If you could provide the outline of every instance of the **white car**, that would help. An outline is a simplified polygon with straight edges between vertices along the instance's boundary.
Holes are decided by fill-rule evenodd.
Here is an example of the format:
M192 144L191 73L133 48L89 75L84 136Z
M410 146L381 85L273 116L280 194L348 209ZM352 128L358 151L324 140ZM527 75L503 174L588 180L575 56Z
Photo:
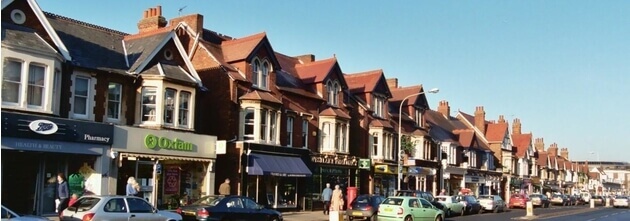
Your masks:
M182 215L173 212L163 211L159 211L142 198L131 196L83 196L77 200L74 204L63 211L61 217L61 221L80 220L86 221L99 220L120 221L141 220L164 221L182 221Z
M617 208L620 207L630 208L628 201L628 197L626 196L619 196L615 198L613 203L613 207Z
M4 206L1 206L1 220L4 221L9 221L7 220L16 221L48 221L50 220L44 217L26 215L28 216L22 216L17 214Z
M499 212L499 211L503 212L506 210L506 206L505 202L500 196L496 195L480 195L478 199L484 211L491 211L495 213Z

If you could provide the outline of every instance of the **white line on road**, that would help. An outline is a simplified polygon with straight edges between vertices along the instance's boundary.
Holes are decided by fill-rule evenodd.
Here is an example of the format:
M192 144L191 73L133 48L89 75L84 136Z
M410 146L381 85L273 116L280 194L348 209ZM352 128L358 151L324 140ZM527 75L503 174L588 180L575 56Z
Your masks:
M610 215L604 215L606 216L602 216L601 218L605 218L609 216Z
M594 221L596 219L588 219L590 220L586 220L589 221Z

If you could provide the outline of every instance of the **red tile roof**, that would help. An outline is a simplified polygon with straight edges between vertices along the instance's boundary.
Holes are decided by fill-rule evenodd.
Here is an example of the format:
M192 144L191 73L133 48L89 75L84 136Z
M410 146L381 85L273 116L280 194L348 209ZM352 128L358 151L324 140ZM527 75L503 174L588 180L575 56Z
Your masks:
M486 132L486 137L487 141L491 143L494 142L503 142L505 136L508 130L508 124L506 123L496 123L492 124L488 124Z
M547 166L548 160L548 154L544 152L538 152L538 155L537 164L541 166Z
M394 88L390 88L391 94L392 92L392 98L388 100L391 102L399 102L406 97L412 94L413 94L421 92L423 88L422 85L418 85L414 86L404 87ZM405 105L411 105L415 104L416 100L420 95L416 95L411 97L406 100Z
M331 116L343 118L348 119L352 118L351 117L343 111L339 109L331 107L329 107L325 109L321 111L320 111L319 115L322 116Z
M590 179L597 180L601 179L600 178L600 174L596 172L589 172L588 174Z
M378 82L383 75L382 69L378 69L380 70L375 70L364 72L350 74L346 74L345 77L349 90L353 93L362 92L367 93L371 92L375 89Z
M333 67L337 64L337 59L333 57L333 58L324 59L304 64L297 64L295 67L296 73L301 80L306 84L317 83L322 82L328 75L331 71Z
M282 102L277 98L268 92L255 90L253 91L248 93L240 97L241 100L257 100L270 102L275 103L282 104Z
M243 60L247 58L260 43L266 36L266 32L261 33L257 34L237 39L222 42L223 53L226 61L229 62Z
M458 130L454 130L453 133L458 135L459 137L459 142L463 148L469 148L473 147L474 136L474 132L473 130L465 129L456 129Z
M512 140L514 145L516 149L516 156L520 158L524 158L527 153L527 151L531 145L532 138L532 134L528 133L530 134L512 134Z
M279 90L295 94L310 98L322 101L324 101L326 100L316 94L301 88L297 88L287 87L277 86L277 87Z
M285 72L289 73L295 77L299 77L297 75L296 66L301 63L297 58L282 54L282 53L275 52L275 55L280 65Z
M370 127L380 127L393 129L393 127L389 121L385 120L377 119L373 119L370 123Z

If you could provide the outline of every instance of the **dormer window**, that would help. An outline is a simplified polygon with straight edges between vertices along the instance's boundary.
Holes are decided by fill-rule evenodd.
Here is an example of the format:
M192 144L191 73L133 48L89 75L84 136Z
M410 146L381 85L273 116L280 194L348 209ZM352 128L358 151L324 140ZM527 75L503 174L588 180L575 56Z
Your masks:
M385 107L385 98L378 96L374 95L373 98L373 107L374 115L378 117L384 117Z
M259 88L263 89L267 89L268 87L268 77L269 73L271 70L271 66L269 62L265 59L263 60L256 58L253 60L252 67L252 81L253 85Z
M339 81L328 81L326 86L327 90L328 98L327 100L329 105L334 106L338 106L338 103L339 93L341 90L341 88L338 82Z
M159 81L146 81L141 90L140 106L139 110L140 118L139 122L141 126L151 126L160 125L168 127L174 127L184 129L192 129L192 114L191 112L194 108L194 100L190 98L194 97L194 89ZM158 91L165 91L162 93L158 93Z

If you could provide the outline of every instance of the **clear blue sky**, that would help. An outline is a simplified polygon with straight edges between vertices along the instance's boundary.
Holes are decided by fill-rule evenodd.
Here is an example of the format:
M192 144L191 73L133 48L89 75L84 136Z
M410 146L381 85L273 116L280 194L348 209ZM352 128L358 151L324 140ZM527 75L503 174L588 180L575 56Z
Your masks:
M599 153L601 160L630 161L630 137L630 58L630 1L398 1L290 1L286 0L270 1L195 1L189 0L121 1L38 0L43 10L129 33L137 33L136 24L145 9L161 4L167 20L178 16L178 9L184 7L182 14L203 13L205 28L235 37L241 37L265 31L276 51L291 55L313 53L319 60L336 55L344 72L351 73L382 68L388 78L397 77L403 86L422 84L427 88L439 87L441 93L427 96L431 106L434 110L439 100L448 100L452 109L473 113L475 106L485 106L487 119L497 119L499 115L505 115L510 122L516 117L521 119L524 132L532 131L535 137L544 137L547 147L554 142L569 149L571 160L596 160Z

